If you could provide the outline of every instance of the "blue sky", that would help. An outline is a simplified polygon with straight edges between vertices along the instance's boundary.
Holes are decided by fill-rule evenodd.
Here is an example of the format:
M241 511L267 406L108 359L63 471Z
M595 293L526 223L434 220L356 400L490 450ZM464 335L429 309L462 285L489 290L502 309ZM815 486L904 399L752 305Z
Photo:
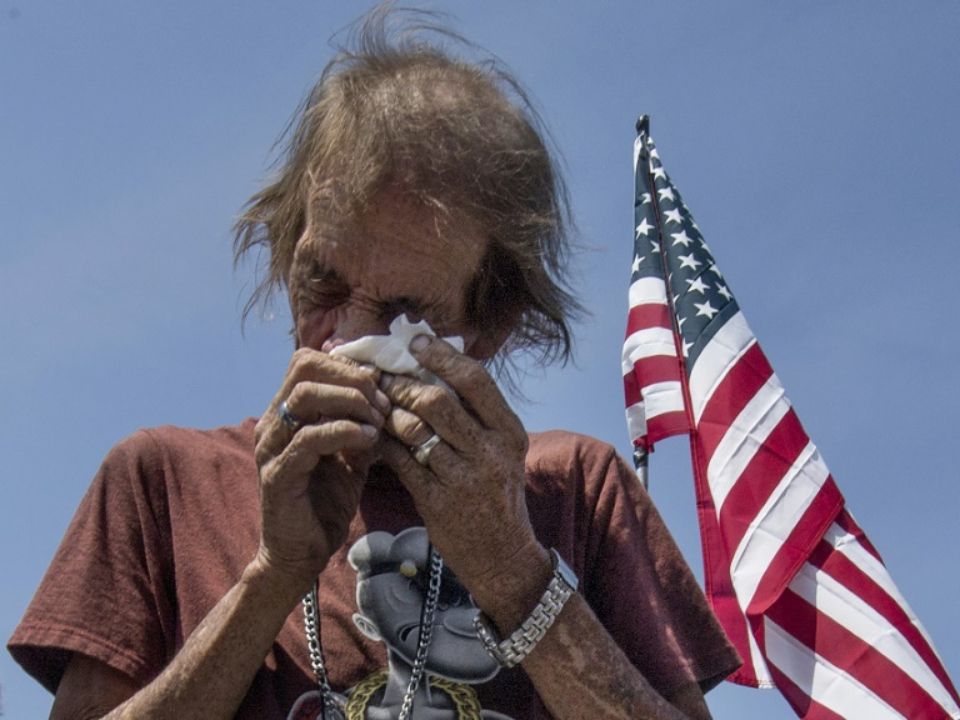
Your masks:
M955 127L960 104L960 2L678 2L435 2L424 6L451 12L459 30L503 59L529 86L562 150L585 249L577 257L580 292L594 316L579 327L577 365L532 373L523 384L530 401L516 405L530 430L558 426L596 435L628 452L618 368L632 235L631 147L636 114L649 113L661 156L696 218L753 328L854 511L930 634L955 680L960 669L960 636L953 599L960 595L955 526L960 490L955 433L960 421L956 308L960 226L960 144ZM109 446L138 427L167 423L210 427L260 413L280 381L290 352L288 316L280 300L272 317L252 318L241 335L240 312L253 276L249 265L232 272L229 229L239 209L267 173L271 146L330 54L327 38L365 8L364 4L313 0L166 2L0 0L0 449L5 462L0 488L0 637L10 636L91 477ZM697 573L700 559L686 442L678 439L661 443L652 459L652 494ZM792 718L780 696L727 686L708 696L716 718ZM5 717L44 717L50 698L2 653L0 672Z

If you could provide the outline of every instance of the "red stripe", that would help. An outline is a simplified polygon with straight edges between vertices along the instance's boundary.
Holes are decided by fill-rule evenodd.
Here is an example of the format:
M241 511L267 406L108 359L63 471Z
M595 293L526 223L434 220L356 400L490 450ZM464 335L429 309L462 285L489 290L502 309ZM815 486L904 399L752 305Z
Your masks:
M734 365L729 369L706 405L698 423L698 430L703 445L704 455L708 462L720 441L732 423L747 404L772 375L773 371L758 344L754 343Z
M752 523L756 521L757 515L809 442L809 438L803 429L794 411L790 409L781 419L747 465L726 497L720 513L720 522L728 548L737 548Z
M672 411L647 419L647 433L648 441L651 445L660 440L671 436L685 433L689 431L689 426L686 411Z
M856 537L861 545L882 564L883 561L879 553L866 536L864 532L855 521L849 511L845 508L836 521L839 526L845 531Z
M811 504L807 508L765 570L762 578L746 610L756 631L757 623L762 624L762 615L771 604L777 600L816 546L843 506L843 499L832 478L828 477Z
M909 719L944 718L944 708L935 700L909 675L893 662L835 620L822 612L795 593L788 589L767 613L769 618L801 643L858 681L889 705Z
M673 329L673 324L667 304L653 303L646 303L630 307L628 314L626 332L627 337L637 331L653 327Z
M836 551L830 543L822 541L811 556L809 562L823 571L860 598L879 614L903 636L959 705L960 699L946 671L935 652L902 606L842 552Z
M846 720L844 717L835 713L811 698L798 686L794 684L791 680L774 665L770 662L769 669L777 687L793 709L799 718L806 720Z
M629 407L641 402L641 397L638 380L633 371L627 373L623 376L625 400L625 406Z
M656 355L638 359L634 364L633 374L637 377L639 386L644 387L655 383L672 381L679 382L681 378L680 365L676 356Z

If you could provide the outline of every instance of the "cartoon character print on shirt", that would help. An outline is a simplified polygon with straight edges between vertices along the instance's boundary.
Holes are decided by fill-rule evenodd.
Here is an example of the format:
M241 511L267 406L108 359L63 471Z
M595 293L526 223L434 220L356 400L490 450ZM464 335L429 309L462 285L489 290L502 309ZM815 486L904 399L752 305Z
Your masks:
M411 527L397 534L374 530L351 545L347 560L357 573L357 612L353 616L354 623L366 636L387 646L388 667L375 672L342 695L337 696L347 720L394 720L398 718L417 649L421 610L428 583L428 538L424 527ZM415 695L412 716L413 720L512 720L503 714L481 708L473 685L489 681L499 671L499 665L486 651L476 634L473 621L479 610L453 573L445 567L424 676ZM320 716L321 697L317 690L299 697L287 720L317 720Z

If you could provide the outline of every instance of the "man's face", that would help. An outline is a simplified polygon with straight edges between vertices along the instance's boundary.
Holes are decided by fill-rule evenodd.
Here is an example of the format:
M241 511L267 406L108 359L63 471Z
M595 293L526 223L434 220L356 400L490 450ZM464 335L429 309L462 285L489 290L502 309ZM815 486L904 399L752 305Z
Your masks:
M439 335L463 335L468 355L481 356L477 334L464 320L467 289L478 270L488 242L470 220L451 220L441 231L433 213L394 192L382 193L369 215L355 229L342 233L324 232L311 222L296 248L288 280L297 345L324 351L366 335L386 334L391 319L404 312L413 320L425 319Z

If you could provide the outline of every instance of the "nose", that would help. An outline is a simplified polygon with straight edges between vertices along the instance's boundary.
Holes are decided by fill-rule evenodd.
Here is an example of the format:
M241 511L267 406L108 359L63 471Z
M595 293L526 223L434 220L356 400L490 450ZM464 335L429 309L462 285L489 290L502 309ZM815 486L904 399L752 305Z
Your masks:
M327 352L341 345L369 335L387 335L392 318L385 318L379 309L367 308L351 303L346 303L333 311L333 318L332 331L322 344L321 350Z

